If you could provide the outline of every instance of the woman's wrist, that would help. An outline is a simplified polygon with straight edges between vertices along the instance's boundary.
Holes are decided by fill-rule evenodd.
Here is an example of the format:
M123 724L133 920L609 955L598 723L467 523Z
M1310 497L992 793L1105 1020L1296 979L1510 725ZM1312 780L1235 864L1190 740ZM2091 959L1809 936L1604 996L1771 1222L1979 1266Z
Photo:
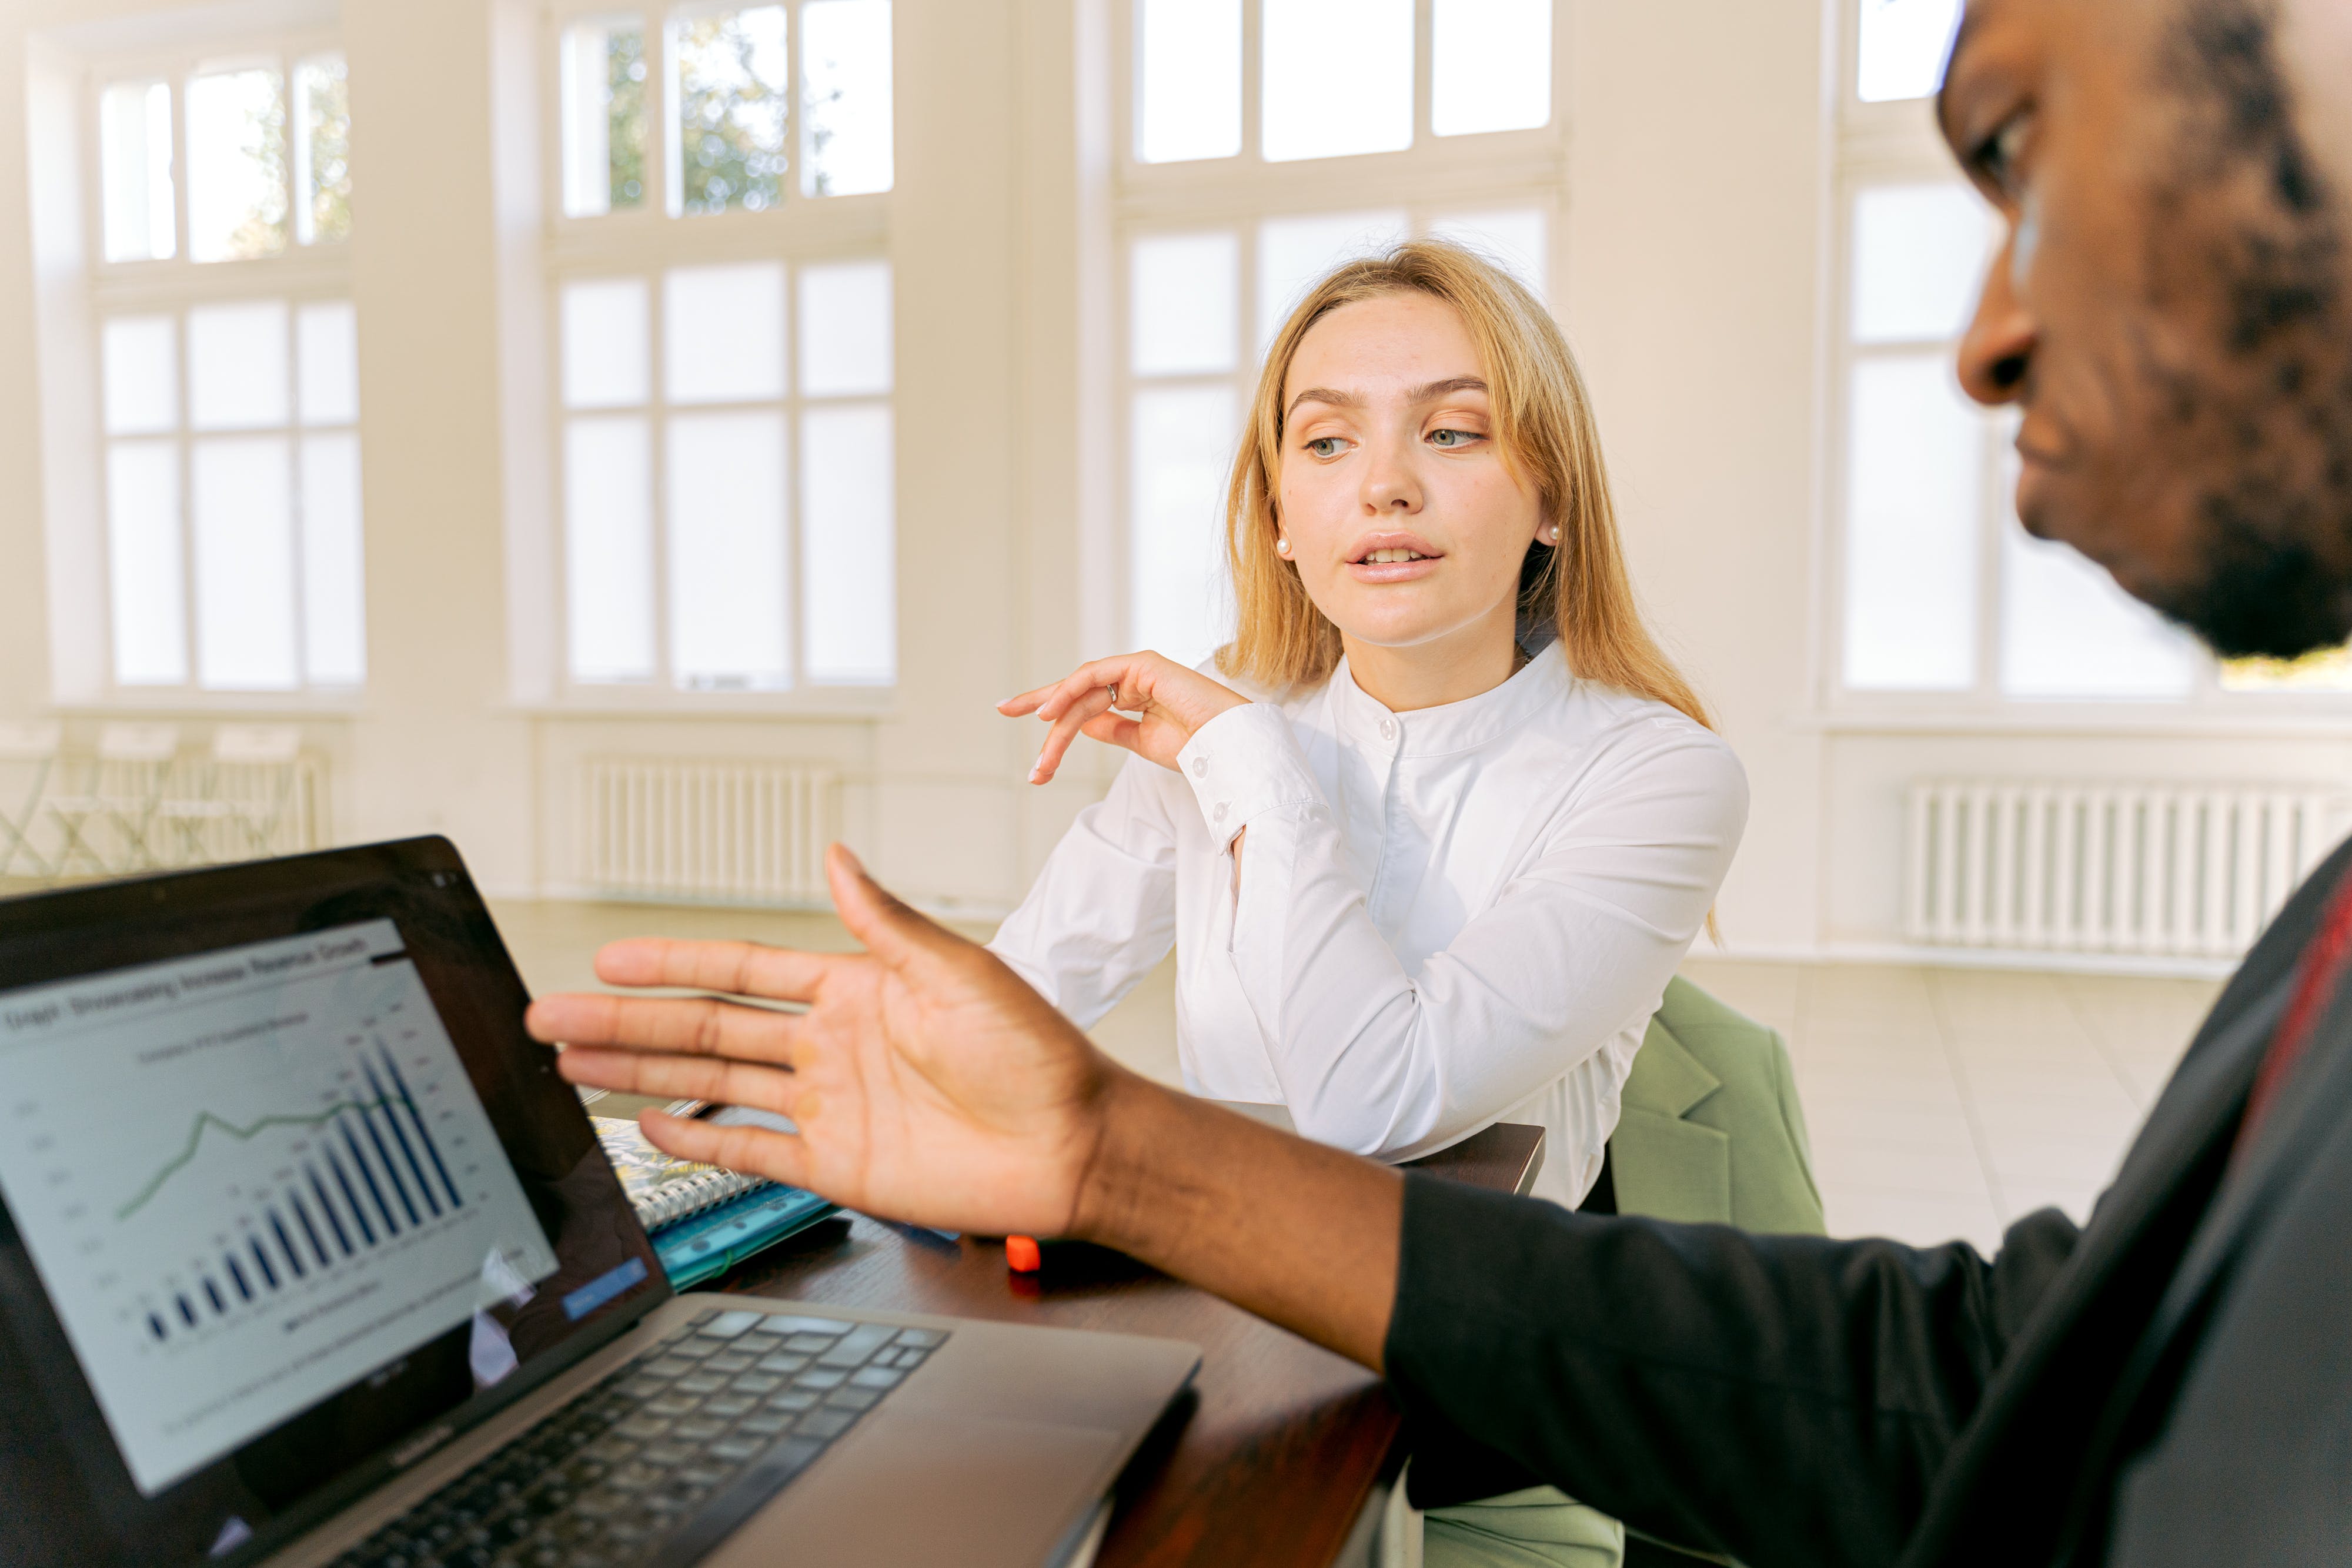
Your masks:
M1320 789L1298 747L1286 715L1275 705L1244 702L1219 715L1194 733L1176 759L1176 768L1192 793L1213 841L1230 845L1255 818L1271 810L1314 803L1321 799Z
M1029 778L1033 784L1051 779L1068 747L1079 734L1130 750L1163 766L1174 768L1176 756L1194 734L1234 707L1247 706L1249 699L1211 678L1150 652L1087 663L1060 682L1002 701L996 707L1009 717L1033 714L1052 726Z

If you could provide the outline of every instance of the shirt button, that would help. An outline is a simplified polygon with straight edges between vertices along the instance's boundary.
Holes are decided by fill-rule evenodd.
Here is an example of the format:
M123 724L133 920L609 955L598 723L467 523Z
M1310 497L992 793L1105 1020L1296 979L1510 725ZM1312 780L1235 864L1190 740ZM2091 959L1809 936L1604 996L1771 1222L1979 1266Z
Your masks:
M1384 718L1380 722L1379 730L1381 737L1385 741L1390 741L1395 738L1397 727L1394 718Z
M1213 819L1220 823L1226 819L1229 810L1228 803L1221 802L1215 806L1213 812Z
M1204 757L1196 757L1191 764L1192 769L1196 778L1204 778L1209 768L1208 759Z

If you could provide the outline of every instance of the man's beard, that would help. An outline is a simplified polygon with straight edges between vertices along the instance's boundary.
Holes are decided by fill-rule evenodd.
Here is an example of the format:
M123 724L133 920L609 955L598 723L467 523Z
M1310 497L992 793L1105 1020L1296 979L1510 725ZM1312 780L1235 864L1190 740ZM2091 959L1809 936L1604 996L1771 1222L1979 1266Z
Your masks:
M2340 569L2330 569L2305 543L2271 536L2259 515L2251 517L2237 507L2238 497L2209 497L2205 517L2204 571L2196 584L2153 602L2158 611L2192 631L2221 657L2263 656L2291 658L2352 639L2352 582Z
M2196 632L2222 656L2295 656L2352 638L2352 315L2345 308L2346 250L2336 194L2322 178L2294 122L2292 92L2277 64L2274 0L2189 0L2176 44L2171 86L2191 100L2171 195L2185 204L2194 192L2238 207L2248 192L2256 197L2223 246L2172 257L2175 277L2183 266L2210 268L2196 293L2218 287L2220 354L2237 385L2263 388L2260 395L2221 406L2219 396L2192 400L2231 423L2230 450L2198 503L2202 570L2198 580L2150 601L2158 611Z

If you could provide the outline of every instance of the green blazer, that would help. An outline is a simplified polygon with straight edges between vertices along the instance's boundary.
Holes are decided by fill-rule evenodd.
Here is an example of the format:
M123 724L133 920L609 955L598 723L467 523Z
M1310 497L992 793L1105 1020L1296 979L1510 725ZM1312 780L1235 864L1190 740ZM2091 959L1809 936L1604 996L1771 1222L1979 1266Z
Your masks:
M1760 1232L1822 1234L1822 1205L1811 1174L1808 1136L1786 1049L1778 1032L1751 1020L1678 976L1669 982L1625 1083L1620 1121L1609 1146L1618 1211L1680 1221L1725 1223Z

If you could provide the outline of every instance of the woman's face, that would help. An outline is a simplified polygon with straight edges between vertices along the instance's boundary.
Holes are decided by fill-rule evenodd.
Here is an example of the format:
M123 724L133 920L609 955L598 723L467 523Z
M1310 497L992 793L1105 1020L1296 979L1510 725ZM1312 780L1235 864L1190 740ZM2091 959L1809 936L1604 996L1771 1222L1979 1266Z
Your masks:
M1542 522L1538 499L1507 471L1495 439L1484 370L1463 319L1451 306L1423 293L1400 293L1343 306L1321 319L1300 341L1283 389L1285 423L1277 487L1278 522L1309 598L1350 640L1384 648L1473 653L1512 632L1521 563Z

